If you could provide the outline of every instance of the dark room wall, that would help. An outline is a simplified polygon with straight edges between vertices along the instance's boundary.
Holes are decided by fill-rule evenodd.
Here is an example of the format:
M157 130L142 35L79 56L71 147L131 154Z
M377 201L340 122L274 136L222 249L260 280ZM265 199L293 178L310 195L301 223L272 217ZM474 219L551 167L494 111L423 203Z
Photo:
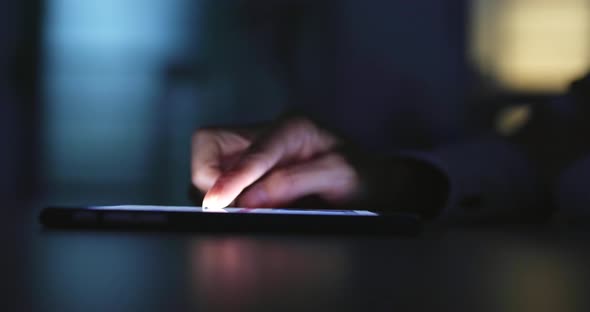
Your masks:
M37 147L38 113L38 85L37 81L39 64L38 52L40 14L40 2L35 0L23 1L3 1L0 13L0 75L0 190L2 197L21 200L30 199L36 194L38 173L37 166L38 151Z

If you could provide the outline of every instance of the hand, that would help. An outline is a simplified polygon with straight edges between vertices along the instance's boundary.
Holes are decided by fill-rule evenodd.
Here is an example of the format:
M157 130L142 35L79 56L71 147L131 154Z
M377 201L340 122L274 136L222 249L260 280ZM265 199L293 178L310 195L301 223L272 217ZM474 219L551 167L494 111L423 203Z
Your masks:
M358 195L360 187L359 175L343 156L335 151L339 144L338 139L305 118L288 119L267 130L204 129L197 131L193 138L192 175L193 185L206 194L202 205L211 209L224 208L236 200L239 206L250 207L278 207L283 206L308 195L317 195L330 203L340 203L350 201Z

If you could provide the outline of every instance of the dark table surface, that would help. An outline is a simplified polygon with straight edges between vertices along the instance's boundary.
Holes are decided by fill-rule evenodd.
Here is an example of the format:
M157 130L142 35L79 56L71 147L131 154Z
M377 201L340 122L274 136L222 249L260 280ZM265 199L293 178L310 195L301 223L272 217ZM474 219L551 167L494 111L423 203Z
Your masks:
M2 219L6 242L2 264L3 301L1 311L230 311L310 311L321 310L368 311L590 311L590 249L588 245L590 233L581 227L553 226L522 226L443 228L428 230L419 237L225 235L78 231L52 231L42 229L37 222L39 206Z

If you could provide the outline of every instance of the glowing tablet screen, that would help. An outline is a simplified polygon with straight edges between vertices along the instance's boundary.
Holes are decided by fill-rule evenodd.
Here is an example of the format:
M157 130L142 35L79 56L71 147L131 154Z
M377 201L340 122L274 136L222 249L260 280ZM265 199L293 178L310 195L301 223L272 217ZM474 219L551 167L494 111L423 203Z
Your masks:
M352 216L378 216L378 214L374 212L363 210L314 210L292 209L285 209L235 208L226 208L222 211L216 211L208 212L206 213L218 213L255 214L271 214L294 215L334 215L339 216L343 215ZM100 206L90 207L87 209L98 210L136 211L163 212L206 212L202 207L163 206L135 205L122 205L120 206Z

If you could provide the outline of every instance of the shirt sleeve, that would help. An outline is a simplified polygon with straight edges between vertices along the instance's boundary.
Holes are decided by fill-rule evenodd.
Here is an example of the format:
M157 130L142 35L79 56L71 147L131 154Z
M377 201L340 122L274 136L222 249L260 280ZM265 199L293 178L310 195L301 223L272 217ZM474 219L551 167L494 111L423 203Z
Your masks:
M590 154L584 158L576 162L566 169L562 173L557 179L555 185L554 192L555 203L557 207L559 216L568 220L574 220L582 218L586 219L590 217L590 193L589 189L590 173Z
M565 119L569 124L573 124L572 128L562 140L569 143L568 146L563 147L574 151L573 156L568 158L566 162L561 166L562 168L552 184L553 188L553 200L560 216L570 220L575 220L586 219L590 217L590 193L589 189L590 181L590 147L587 138L587 134L590 133L590 127L587 122L590 115L590 74L585 77L573 83L569 93L552 102L553 111L561 110L570 112Z
M443 146L423 156L447 175L450 184L448 200L441 214L441 219L453 222L521 222L546 217L549 213L549 208L545 206L540 185L534 169L525 153L516 145L512 144L497 136L484 136L467 141Z
M453 223L528 222L537 218L547 217L550 213L542 196L541 186L538 182L535 171L525 154L518 146L507 142L502 137L482 136L468 141L445 145L428 152L402 151L384 161L372 158L354 162L358 164L363 164L360 171L364 173L368 192L364 198L369 198L371 203L383 207L390 207L396 211L416 212L428 219Z
M583 79L576 81L568 93L536 105L531 125L522 132L528 132L526 140L501 137L497 135L485 135L460 143L444 145L429 153L425 153L421 156L446 174L450 184L449 199L443 212L441 218L453 221L492 221L532 222L551 218L555 210L569 218L586 217L590 216L590 193L587 189L590 179L590 144L583 134L590 133L590 125L586 122L590 116L590 74Z

